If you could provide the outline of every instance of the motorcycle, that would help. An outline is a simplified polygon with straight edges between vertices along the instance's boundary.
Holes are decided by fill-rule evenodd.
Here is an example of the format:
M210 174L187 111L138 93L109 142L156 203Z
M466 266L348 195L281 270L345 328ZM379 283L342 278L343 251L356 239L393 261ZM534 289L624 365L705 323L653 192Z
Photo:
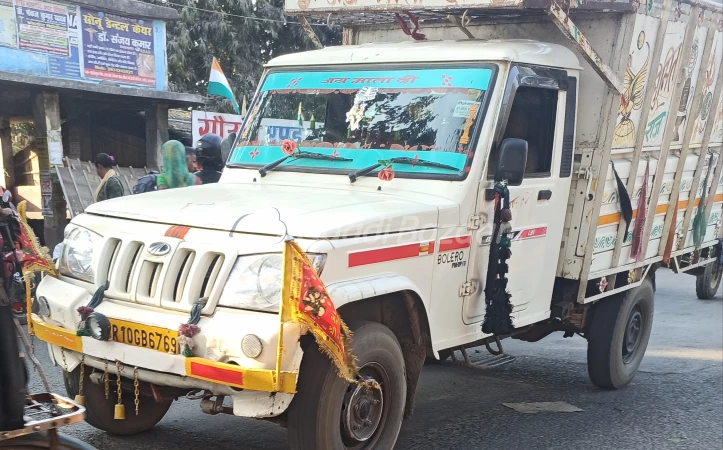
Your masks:
M28 295L24 288L23 277L23 261L25 253L19 240L22 226L17 211L12 204L10 192L3 189L0 201L0 250L2 257L0 296L0 450L17 450L47 449L54 450L97 450L79 440L59 434L57 428L80 422L84 419L85 409L79 404L52 392L39 362L35 357L30 342L20 321L16 306L17 298L21 293ZM26 357L31 360L45 388L45 393L32 394L28 392L28 373L26 365ZM23 311L28 300L27 296L23 301Z
M6 291L11 300L11 305L13 313L18 320L23 325L27 323L26 297L25 286L22 275L22 266L23 254L17 243L17 238L20 226L17 220L7 219L17 215L17 211L12 201L12 196L11 192L0 187L0 224L0 252L2 256L2 275ZM42 275L39 271L29 275L31 298L35 298L35 291Z

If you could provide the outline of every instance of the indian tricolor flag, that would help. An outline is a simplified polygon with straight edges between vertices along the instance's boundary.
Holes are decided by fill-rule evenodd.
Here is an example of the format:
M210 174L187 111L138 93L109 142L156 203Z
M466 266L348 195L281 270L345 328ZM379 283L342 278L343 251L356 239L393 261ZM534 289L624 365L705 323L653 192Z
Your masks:
M238 104L228 81L223 72L217 59L214 56L212 63L208 86L208 95L217 95L229 99L232 103L237 114L240 113Z

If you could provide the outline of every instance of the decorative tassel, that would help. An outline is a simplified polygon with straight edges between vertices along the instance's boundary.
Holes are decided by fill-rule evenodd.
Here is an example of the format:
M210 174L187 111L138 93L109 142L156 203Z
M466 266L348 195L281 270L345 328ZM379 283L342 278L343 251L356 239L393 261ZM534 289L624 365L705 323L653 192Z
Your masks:
M679 195L680 194L676 195L675 204L674 210L672 216L671 225L667 239L663 257L663 263L666 267L670 267L670 262L672 251L673 246L675 239L677 228L677 221L678 209Z
M485 287L486 305L485 315L482 329L484 333L498 335L507 335L512 331L513 327L511 316L512 310L511 297L507 290L508 280L505 275L510 271L507 261L511 256L511 239L508 234L512 232L511 220L512 216L509 201L509 192L504 182L495 184L494 228L490 251L490 259Z
M81 306L76 309L79 314L81 319L79 323L76 333L77 336L90 336L89 332L86 328L85 322L90 314L94 312L94 308L101 304L103 300L105 291L109 288L109 281L106 281L106 283L98 288L93 295L87 306Z
M316 126L315 119L315 117L313 113L310 119L309 129L311 130L315 130Z
M621 214L626 223L625 228L625 233L623 237L624 243L627 238L629 232L629 228L632 220L632 204L625 185L620 178L615 168L615 164L612 160L610 163L616 180L617 189L619 204L620 204Z
M693 242L696 250L700 249L702 243L704 239L706 231L708 219L705 214L706 210L706 196L708 189L708 179L710 175L713 164L713 156L712 153L709 157L708 169L703 180L703 187L699 204L692 224L693 238Z
M635 223L633 229L633 237L631 245L631 257L637 262L642 261L643 257L642 252L643 236L645 225L647 210L647 197L649 177L649 162L648 160L646 167L640 194L637 205Z
M180 325L178 331L179 332L178 341L183 356L188 357L194 357L193 349L195 345L193 339L193 337L199 333L201 329L197 325L200 320L201 311L208 301L208 298L201 298L195 302L191 310L189 319L187 322Z

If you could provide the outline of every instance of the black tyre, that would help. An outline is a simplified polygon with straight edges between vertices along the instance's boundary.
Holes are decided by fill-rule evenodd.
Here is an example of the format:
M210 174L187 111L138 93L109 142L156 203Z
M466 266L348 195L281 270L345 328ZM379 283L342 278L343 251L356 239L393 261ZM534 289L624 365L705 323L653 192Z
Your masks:
M698 298L707 300L714 298L720 286L723 273L723 270L716 270L718 265L715 263L710 263L705 266L705 269L702 275L697 276L696 281L696 293Z
M4 441L0 441L0 448L7 450L26 450L51 449L51 442L47 433L39 433ZM95 448L83 442L71 437L59 434L58 439L58 450L96 450Z
M633 379L645 354L651 332L654 308L654 289L651 281L647 279L639 286L624 293L602 300L595 308L591 324L587 334L588 343L587 362L589 377L595 386L606 389L617 389L625 386Z
M139 395L139 415L135 414L134 397L128 393L123 393L122 402L125 407L125 420L114 419L114 411L117 400L117 396L115 375L110 374L110 387L109 398L106 400L104 386L95 384L90 381L91 368L86 365L83 389L85 398L86 422L93 426L110 434L117 435L134 435L151 429L162 419L172 404L172 400L165 400L160 403L156 403L153 398ZM69 373L65 380L67 394L72 400L77 394L79 389L80 367Z
M380 390L350 385L338 376L329 359L314 344L307 350L301 364L297 393L288 409L288 426L289 446L290 450L392 450L395 444L401 427L406 395L406 377L403 353L395 335L386 326L371 322L363 322L353 328L352 352L357 358L361 377L374 378L381 386Z

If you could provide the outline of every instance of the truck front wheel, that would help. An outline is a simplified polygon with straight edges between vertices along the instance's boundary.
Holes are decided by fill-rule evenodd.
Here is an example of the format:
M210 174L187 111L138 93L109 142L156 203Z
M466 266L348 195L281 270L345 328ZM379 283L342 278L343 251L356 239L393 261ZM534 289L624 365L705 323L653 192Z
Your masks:
M125 420L114 419L114 410L117 399L116 383L115 376L110 375L110 389L108 398L106 399L104 386L93 383L90 379L90 373L94 370L86 365L84 372L83 393L85 398L86 422L93 426L110 434L117 435L134 435L151 429L163 418L172 404L172 400L165 400L160 403L155 402L153 398L139 395L139 414L136 416L133 396L124 392L122 396L122 402L125 406ZM72 400L79 391L80 367L68 373L65 380L66 391Z
M625 386L635 377L646 350L651 332L654 307L654 294L653 283L646 278L641 285L626 292L601 300L595 308L591 324L587 334L588 343L587 360L589 377L595 386L606 389L617 389Z
M339 377L329 359L314 344L306 351L301 364L297 392L289 408L288 415L289 448L293 450L319 450L323 449L346 450L392 450L395 444L401 427L406 395L406 380L404 358L399 342L388 327L375 322L363 322L353 328L352 350L363 378L373 378L382 386L380 390L349 384Z
M698 298L706 300L714 298L720 285L723 272L723 270L716 270L718 265L717 263L710 263L705 266L703 273L696 278L696 293Z

